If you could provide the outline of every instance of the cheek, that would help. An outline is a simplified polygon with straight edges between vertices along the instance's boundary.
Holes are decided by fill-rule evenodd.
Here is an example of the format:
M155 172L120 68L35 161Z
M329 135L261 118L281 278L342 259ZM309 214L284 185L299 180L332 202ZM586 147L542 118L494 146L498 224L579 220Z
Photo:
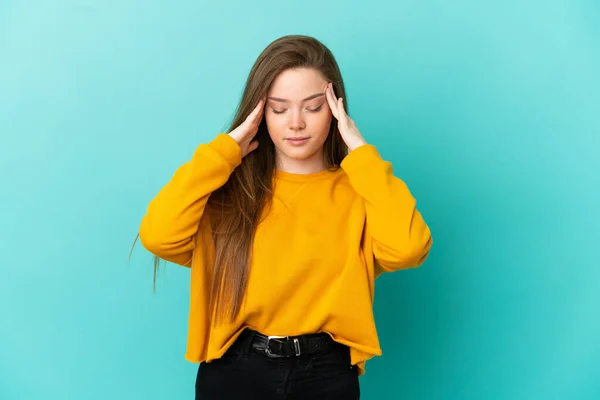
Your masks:
M314 116L314 117L311 121L311 128L315 133L317 132L321 135L326 135L328 134L332 119L332 114L330 113L323 112Z
M284 129L283 128L282 124L281 119L279 119L275 116L267 114L266 116L265 114L265 119L267 127L269 134L272 138L278 138L283 136Z

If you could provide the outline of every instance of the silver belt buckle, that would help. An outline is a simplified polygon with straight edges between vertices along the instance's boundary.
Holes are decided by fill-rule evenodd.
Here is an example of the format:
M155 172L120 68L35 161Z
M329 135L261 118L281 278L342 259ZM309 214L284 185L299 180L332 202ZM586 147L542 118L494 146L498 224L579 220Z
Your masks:
M282 358L286 357L285 355L281 355L275 354L270 351L269 344L272 339L289 339L289 336L277 336L273 335L271 336L267 336L267 339L265 351L268 357L275 358ZM298 356L301 354L298 338L293 338L294 343L295 355Z

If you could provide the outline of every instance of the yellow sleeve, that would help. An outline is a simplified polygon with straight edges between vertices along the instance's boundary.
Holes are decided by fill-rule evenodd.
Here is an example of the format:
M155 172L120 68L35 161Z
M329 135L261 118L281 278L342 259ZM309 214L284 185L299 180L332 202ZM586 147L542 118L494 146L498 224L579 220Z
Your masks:
M393 169L391 163L382 159L374 145L366 144L355 149L346 156L340 165L346 172L354 189L365 201L367 225L371 234L374 257L383 270L387 272L420 266L428 256L432 241L430 230L416 207L416 201L403 181L393 175Z
M149 251L162 259L184 266L191 266L191 261L194 248L194 237L198 230L199 223L204 211L209 195L226 183L234 169L241 163L241 149L235 140L227 134L221 133L209 143L199 145L195 151L191 160L180 166L176 171L169 182L164 186L149 204L140 226L140 240L143 246Z

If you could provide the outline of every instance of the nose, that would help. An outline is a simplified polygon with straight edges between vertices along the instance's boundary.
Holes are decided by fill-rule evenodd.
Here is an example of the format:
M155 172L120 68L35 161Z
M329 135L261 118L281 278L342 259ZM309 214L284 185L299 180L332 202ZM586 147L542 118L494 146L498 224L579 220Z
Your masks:
M305 124L302 113L300 112L294 112L290 113L291 117L290 118L289 125L290 129L295 131L304 129L305 128Z

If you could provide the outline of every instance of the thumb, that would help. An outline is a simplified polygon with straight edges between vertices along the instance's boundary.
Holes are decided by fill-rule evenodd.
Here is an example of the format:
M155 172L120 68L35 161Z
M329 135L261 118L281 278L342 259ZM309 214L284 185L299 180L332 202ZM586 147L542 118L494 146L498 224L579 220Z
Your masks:
M249 153L257 149L259 145L259 144L258 140L253 140L250 144L248 148L248 153Z

